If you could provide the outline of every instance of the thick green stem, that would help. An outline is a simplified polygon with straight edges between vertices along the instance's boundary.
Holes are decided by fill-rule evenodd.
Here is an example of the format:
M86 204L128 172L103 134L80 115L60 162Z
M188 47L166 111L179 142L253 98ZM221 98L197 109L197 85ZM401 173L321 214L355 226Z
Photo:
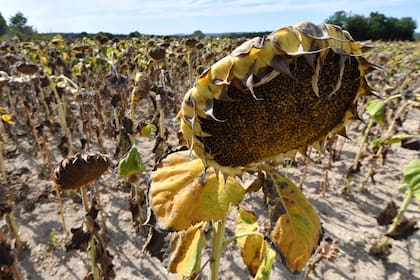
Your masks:
M409 190L403 202L398 211L397 215L394 219L392 224L389 229L388 228L387 234L393 232L397 227L399 225L404 213L414 196L413 192L410 190ZM380 245L381 248L385 248L388 244L390 240L390 237L385 236L382 241Z
M225 222L224 220L221 220L214 223L213 232L212 247L210 265L210 280L215 280L219 279L218 276L219 274L220 262L222 255L224 242L223 241L225 228L224 230Z
M94 280L98 280L100 279L99 272L98 268L96 264L96 250L95 243L93 235L92 235L89 241L90 252L91 262L92 271Z

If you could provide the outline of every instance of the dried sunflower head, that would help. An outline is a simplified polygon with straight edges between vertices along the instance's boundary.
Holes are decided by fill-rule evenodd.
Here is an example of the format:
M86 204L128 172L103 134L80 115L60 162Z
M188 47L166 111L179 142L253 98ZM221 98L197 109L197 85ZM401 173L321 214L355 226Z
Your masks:
M67 158L61 161L55 170L53 181L63 190L71 190L76 189L93 181L98 179L110 166L111 162L107 157L99 153L89 154L82 154L78 153L73 156Z
M353 40L349 33L336 26L327 24L315 25L307 21L293 26L282 28L263 38L255 38L242 44L230 54L213 65L197 79L195 87L188 91L184 98L181 111L178 115L181 120L181 129L188 144L205 163L230 175L238 174L245 168L249 168L260 162L281 157L287 155L291 156L311 145L317 146L330 133L339 132L346 121L354 117L358 97L370 94L371 90L364 76L375 67L361 56L365 46L359 42Z

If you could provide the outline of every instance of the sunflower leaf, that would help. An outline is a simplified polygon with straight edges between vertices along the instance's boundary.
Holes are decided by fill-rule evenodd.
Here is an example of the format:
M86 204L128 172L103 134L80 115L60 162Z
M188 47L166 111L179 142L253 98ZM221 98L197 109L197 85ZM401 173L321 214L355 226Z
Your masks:
M245 191L240 183L232 177L228 177L226 181L220 172L217 177L213 169L204 170L204 166L201 160L190 156L190 151L184 150L168 155L165 159L161 161L160 166L152 173L151 180L150 197L151 207L157 219L159 226L164 229L168 229L183 230L194 224L203 221L215 221L224 218L230 211L235 206L243 199Z
M319 217L312 206L303 194L295 184L277 172L271 174L272 178L268 179L263 189L268 202L270 220L272 225L271 238L282 254L285 266L292 272L296 272L302 270L308 260L318 245L321 235L321 225Z
M184 276L190 277L200 272L201 266L201 252L205 244L204 234L202 229L203 225L201 224L196 224L198 225L192 226L185 230L180 232L174 233L171 245L172 251L168 266L168 271L170 272L177 273L177 279L184 279Z
M239 208L238 211L237 220L236 235L239 236L244 235L237 238L237 243L241 250L242 258L247 267L250 274L256 279L269 279L271 272L273 262L275 258L275 252L264 239L263 235L260 233L260 229L257 222L257 218L254 212Z
M404 178L400 186L399 191L404 193L407 194L411 191L418 201L420 207L420 160L411 160L404 168Z
M120 160L118 167L118 172L121 177L128 177L137 173L145 170L145 168L144 164L136 147L132 146L128 153Z
M367 111L375 122L381 125L385 124L384 123L385 109L385 103L383 100L377 99L371 99L367 102L366 107L366 109Z

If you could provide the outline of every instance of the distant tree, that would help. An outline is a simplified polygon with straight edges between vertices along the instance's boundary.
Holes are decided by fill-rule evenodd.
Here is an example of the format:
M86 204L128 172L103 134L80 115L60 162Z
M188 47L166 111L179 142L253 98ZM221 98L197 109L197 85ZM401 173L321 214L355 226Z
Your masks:
M9 23L10 21L10 26L16 28L20 31L22 31L25 26L27 22L27 18L24 16L22 12L17 12L15 15L10 18Z
M137 31L135 31L130 33L129 32L128 37L132 38L137 37L135 38L139 38L141 37L141 33Z
M386 40L389 35L388 33L387 35L387 25L388 19L384 16L386 15L376 12L371 12L368 20L369 34L369 38L375 40Z
M346 22L348 19L348 17L345 11L338 11L334 13L335 14L331 16L326 19L327 24L328 23L337 25L343 28L345 27Z
M416 22L410 17L405 17L400 19L392 17L387 17L383 14L376 12L371 12L368 18L361 15L352 15L342 11L336 12L325 20L328 23L338 25L349 31L356 40L365 40L369 39L376 40L414 40L414 32L417 27Z
M198 30L194 31L191 35L191 37L202 38L206 37L205 36L205 35L201 30Z
M359 15L355 15L353 16L348 18L345 25L344 26L345 30L346 28L356 40L366 40L370 38L370 32L368 28L368 21L366 17Z
M8 26L6 21L0 12L0 36L6 34L8 30Z
M20 40L29 40L36 32L36 31L33 27L26 24L28 20L23 14L22 12L17 12L16 14L9 19L9 30L13 36L17 36Z

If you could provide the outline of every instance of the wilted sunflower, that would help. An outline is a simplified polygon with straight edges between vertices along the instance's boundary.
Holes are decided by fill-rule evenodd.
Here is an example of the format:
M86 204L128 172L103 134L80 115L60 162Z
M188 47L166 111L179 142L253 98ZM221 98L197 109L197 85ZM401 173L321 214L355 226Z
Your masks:
M73 156L67 158L61 161L57 167L56 166L55 173L53 179L56 184L63 190L74 190L79 188L93 181L98 179L110 166L111 162L108 157L99 153L87 154L82 154L78 153Z
M287 155L292 157L310 145L319 146L329 133L336 133L342 130L344 123L355 116L357 98L370 94L371 90L364 76L375 67L362 57L362 51L368 47L354 40L349 33L337 26L328 24L315 25L307 21L293 26L282 28L263 38L257 37L242 44L230 54L213 65L197 79L195 87L188 91L183 101L182 108L178 116L181 120L181 129L188 144L203 161L207 165L219 169L226 175L238 174L245 168L249 168L260 162L281 157Z

